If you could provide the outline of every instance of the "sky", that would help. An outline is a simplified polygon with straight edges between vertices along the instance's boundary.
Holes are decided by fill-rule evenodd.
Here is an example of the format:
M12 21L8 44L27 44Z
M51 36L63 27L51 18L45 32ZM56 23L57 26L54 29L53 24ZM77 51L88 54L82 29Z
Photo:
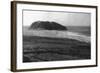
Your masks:
M89 13L83 13L69 12L61 12L47 11L30 11L26 10L28 11L24 10L23 13L23 25L26 26L30 26L33 22L38 21L52 21L62 24L60 25L69 26L90 26L91 22L90 24L91 20L91 14Z

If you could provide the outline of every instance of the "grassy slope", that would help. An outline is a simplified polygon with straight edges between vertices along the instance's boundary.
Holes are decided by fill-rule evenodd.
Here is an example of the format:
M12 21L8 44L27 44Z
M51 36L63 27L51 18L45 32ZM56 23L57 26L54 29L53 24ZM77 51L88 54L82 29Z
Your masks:
M24 53L23 61L26 62L32 62L45 61L49 61L64 60L69 60L84 59L90 59L90 45L89 43L81 42L76 40L61 38L60 39L56 38L43 37L35 36L23 36L23 42L24 40L23 45L23 50L24 48L23 52L24 50L23 54Z

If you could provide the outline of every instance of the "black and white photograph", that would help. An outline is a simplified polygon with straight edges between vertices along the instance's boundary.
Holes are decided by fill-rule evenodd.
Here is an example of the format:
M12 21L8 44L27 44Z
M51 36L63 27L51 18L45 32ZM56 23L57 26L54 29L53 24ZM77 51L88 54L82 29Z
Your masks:
M39 70L57 69L70 68L88 67L92 67L97 66L97 6L80 5L62 4L50 3L32 2L28 2L12 1L12 8L11 13L12 11L11 24L11 31L12 29L11 40L11 70L17 72L15 71L20 71Z
M23 10L23 44L23 62L34 62L51 61L69 60L92 59L91 58L91 41L90 43L91 37L90 39L91 35L91 14L89 13L74 12L70 12L50 11L41 11L27 10Z

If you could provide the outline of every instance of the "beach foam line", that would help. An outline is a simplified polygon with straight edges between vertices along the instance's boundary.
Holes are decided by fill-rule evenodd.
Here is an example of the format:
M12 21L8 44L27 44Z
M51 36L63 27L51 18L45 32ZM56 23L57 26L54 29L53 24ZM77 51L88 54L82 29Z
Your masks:
M67 32L68 38L77 39L75 40L83 41L87 43L90 43L90 38L91 40L90 36L87 36L79 33L71 32Z
M25 31L24 30L23 35L28 36L35 36L46 37L59 38L66 38L73 39L84 42L89 43L90 43L90 38L91 40L90 36L82 35L84 34L74 32L66 31L62 31L50 30L51 31L47 30L33 30L29 31Z

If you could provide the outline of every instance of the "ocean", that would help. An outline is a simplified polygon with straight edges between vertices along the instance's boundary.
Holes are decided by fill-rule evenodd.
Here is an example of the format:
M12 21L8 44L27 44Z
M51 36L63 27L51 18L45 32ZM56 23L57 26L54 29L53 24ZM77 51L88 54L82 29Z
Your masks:
M68 31L78 33L80 33L87 36L91 36L91 28L88 26L67 26L68 30Z

